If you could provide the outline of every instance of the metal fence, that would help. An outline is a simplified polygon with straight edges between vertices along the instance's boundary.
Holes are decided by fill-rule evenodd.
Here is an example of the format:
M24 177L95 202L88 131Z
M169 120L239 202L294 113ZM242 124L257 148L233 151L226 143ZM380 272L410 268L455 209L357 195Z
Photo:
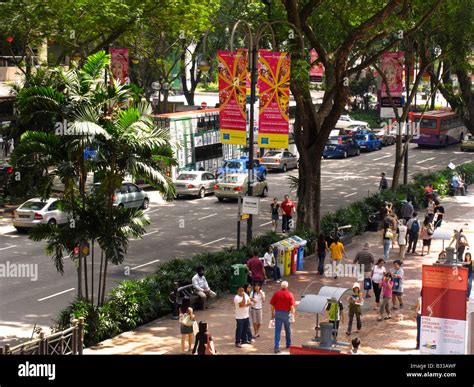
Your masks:
M46 336L44 333L40 333L40 337L13 347L6 345L2 349L0 346L0 354L11 355L82 355L83 351L84 325L84 317L72 321L71 327L63 331Z

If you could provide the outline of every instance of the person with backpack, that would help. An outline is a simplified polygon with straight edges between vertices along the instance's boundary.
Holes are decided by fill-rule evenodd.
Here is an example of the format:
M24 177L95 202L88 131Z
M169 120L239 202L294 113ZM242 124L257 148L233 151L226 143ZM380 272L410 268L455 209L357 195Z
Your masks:
M407 224L408 234L408 239L409 243L408 245L407 254L410 254L410 249L411 251L412 249L411 254L415 254L420 231L420 223L417 217L417 212L413 212L413 217L409 220Z

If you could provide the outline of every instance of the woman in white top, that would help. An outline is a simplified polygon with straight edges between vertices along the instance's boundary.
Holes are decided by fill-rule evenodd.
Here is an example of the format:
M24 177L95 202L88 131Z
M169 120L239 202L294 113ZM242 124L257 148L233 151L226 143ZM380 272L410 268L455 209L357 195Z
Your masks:
M384 268L385 260L381 258L379 258L375 266L373 267L371 276L373 288L375 296L376 305L374 308L374 310L378 309L380 305L381 285L385 272L387 271L385 267Z
M259 333L258 333L262 323L263 308L263 304L265 301L265 293L261 290L261 286L259 283L255 283L253 291L251 295L251 319L253 323L254 331L254 338L260 337Z
M269 245L268 251L265 253L264 258L264 265L265 269L267 272L271 272L272 278L273 276L274 281L278 282L282 282L281 279L281 273L279 268L276 264L276 260L273 251L273 247Z

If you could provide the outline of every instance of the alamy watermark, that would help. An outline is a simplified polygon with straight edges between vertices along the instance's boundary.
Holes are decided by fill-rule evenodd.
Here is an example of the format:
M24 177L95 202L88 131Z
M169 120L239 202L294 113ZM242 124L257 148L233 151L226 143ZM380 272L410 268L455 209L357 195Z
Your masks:
M365 265L357 264L348 264L336 263L336 261L333 261L332 264L326 264L324 267L324 275L327 277L336 277L334 276L340 277L355 278L359 281L363 281L365 277L364 272Z
M28 278L32 281L37 281L38 277L38 264L25 264L11 263L9 260L4 263L0 264L0 278Z

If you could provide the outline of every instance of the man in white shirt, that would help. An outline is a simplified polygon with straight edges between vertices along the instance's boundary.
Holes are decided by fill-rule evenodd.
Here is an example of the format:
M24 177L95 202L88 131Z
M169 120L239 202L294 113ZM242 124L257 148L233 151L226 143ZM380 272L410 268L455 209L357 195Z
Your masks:
M272 276L275 282L281 282L281 275L280 268L276 265L276 261L274 255L272 246L269 246L268 251L265 253L264 258L264 266L266 271L271 273Z
M250 327L250 307L251 303L250 298L245 292L242 286L237 289L237 294L234 298L236 325L235 342L235 346L242 349L242 344L250 344L247 340L247 334Z
M206 279L204 275L204 266L200 266L196 268L197 273L192 279L192 284L195 290L197 295L201 297L203 309L205 309L206 302L207 298L212 298L216 297L216 293L211 290Z
M406 251L407 239L408 228L407 228L405 219L400 219L397 231L398 236L399 254L399 258L402 262L404 260Z

